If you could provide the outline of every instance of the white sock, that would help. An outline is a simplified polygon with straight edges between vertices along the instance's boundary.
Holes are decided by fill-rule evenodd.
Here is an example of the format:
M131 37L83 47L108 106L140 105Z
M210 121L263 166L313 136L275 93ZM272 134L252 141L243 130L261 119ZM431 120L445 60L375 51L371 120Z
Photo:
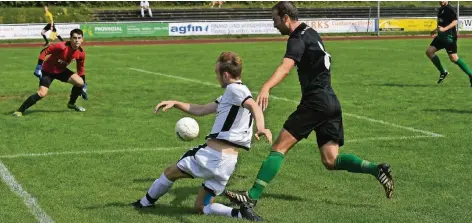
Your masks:
M151 8L148 8L148 12L150 16L151 17L152 17L152 13Z
M144 8L141 8L141 14L143 18L144 16Z
M216 215L232 217L238 218L242 218L240 211L237 209L232 208L218 203L213 203L205 206L203 209L204 214L209 215Z
M146 195L140 201L143 206L148 206L155 202L155 201L168 192L168 191L172 186L174 182L169 180L162 172L160 178L156 179L152 185L149 189ZM153 200L148 200L148 196L152 199Z

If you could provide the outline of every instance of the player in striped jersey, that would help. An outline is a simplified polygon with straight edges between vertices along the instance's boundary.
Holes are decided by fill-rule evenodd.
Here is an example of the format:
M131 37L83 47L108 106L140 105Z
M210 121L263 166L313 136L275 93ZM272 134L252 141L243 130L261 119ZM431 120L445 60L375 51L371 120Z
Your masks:
M216 77L220 84L225 90L224 94L214 101L205 105L198 105L175 101L164 101L158 104L155 109L156 114L159 110L165 111L173 107L190 114L200 116L217 113L215 122L210 133L206 138L206 143L187 151L176 164L170 165L152 185L145 196L132 204L135 208L151 207L162 196L167 193L176 180L184 178L204 178L203 186L199 191L194 207L201 213L209 215L213 214L256 221L262 220L249 205L243 204L237 209L213 202L215 196L220 195L224 190L227 183L235 168L239 150L249 150L253 133L253 117L254 117L257 129L256 137L265 136L271 144L273 134L264 126L264 118L262 110L253 99L250 90L241 82L242 62L240 57L232 52L223 52L219 57L215 66Z

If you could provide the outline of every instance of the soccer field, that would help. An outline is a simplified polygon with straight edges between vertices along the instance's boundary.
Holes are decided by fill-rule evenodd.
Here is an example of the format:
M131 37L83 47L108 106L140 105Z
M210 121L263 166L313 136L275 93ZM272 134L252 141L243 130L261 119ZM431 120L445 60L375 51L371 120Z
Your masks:
M224 92L215 81L214 63L221 51L234 51L243 57L243 81L256 95L263 82L267 80L281 61L285 51L285 42L234 43L121 46L84 46L87 54L86 67L89 101L77 101L88 110L82 114L66 109L71 85L55 81L50 88L49 95L27 111L23 117L17 118L10 115L27 97L37 91L38 79L32 74L41 48L0 48L1 69L0 108L0 196L0 222L203 222L241 222L230 218L199 215L193 212L193 204L202 180L183 180L176 183L170 193L161 198L155 208L135 211L129 204L144 195L151 184L169 164L175 163L186 150L203 142L213 123L214 116L194 117L200 124L200 138L185 143L176 137L174 127L177 120L188 115L173 108L165 113L153 114L154 106L162 100L170 99L202 104L213 101ZM325 41L326 50L332 55L332 84L342 104L346 143L340 152L353 153L364 159L376 162L387 162L392 165L396 189L393 199L387 201L383 188L372 176L342 172L328 172L321 163L314 134L294 147L286 157L280 173L268 187L255 210L268 222L472 222L472 204L470 192L472 181L470 173L471 154L472 92L467 76L441 52L437 54L450 73L442 85L436 85L439 74L424 53L431 39L409 40ZM265 111L266 123L276 137L286 118L296 108L301 92L294 69L284 82L272 90L269 108ZM227 187L233 190L244 190L249 188L271 147L266 142L254 140L252 151L240 153L238 166ZM472 39L459 39L459 55L472 67ZM230 204L225 197L217 197L216 201ZM69 66L75 70L75 62Z

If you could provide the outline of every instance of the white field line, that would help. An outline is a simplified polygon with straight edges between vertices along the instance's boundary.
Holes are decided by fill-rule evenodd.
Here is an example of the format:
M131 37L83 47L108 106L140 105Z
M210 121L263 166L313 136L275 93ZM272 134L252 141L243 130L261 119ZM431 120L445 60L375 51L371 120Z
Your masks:
M171 150L181 148L179 147L160 147L156 148L138 148L128 149L110 150L106 150L84 151L75 151L55 152L33 153L14 154L12 155L4 155L0 156L1 159L8 158L34 157L52 156L69 155L93 154L119 153L135 152L154 151L160 151Z
M358 119L365 120L370 122L377 123L394 127L406 130L423 134L432 137L444 137L443 135L428 131L418 129L410 127L400 125L384 121L371 118L350 113L343 113L344 115L357 118ZM206 82L198 80L188 78L172 75L156 72L149 71L135 68L128 68L131 70L137 71L139 72L157 75L186 81L197 83L210 86L219 87L221 87L219 85ZM279 97L271 95L270 97L279 100L281 100L298 104L300 102L283 97ZM257 94L257 92L252 92L253 94Z
M415 136L407 136L389 137L376 137L364 138L358 139L346 140L346 142L353 143L357 142L374 141L384 141L403 140L407 140L425 138L436 138L439 136L427 135L419 135Z
M30 195L27 191L23 190L22 186L16 181L14 177L3 163L0 160L0 176L2 180L10 189L13 192L18 196L23 199L23 201L29 210L40 223L54 223L51 217L48 216L47 213L42 210L38 204L36 198Z
M119 153L132 153L136 152L157 151L164 151L177 150L181 149L183 150L188 147L161 147L159 148L139 148L129 149L113 150L91 151L75 151L55 152L33 153L14 154L10 155L4 155L0 156L1 159L30 158L33 157L46 157L53 156L76 155L100 154ZM377 137L356 139L346 140L346 142L352 143L368 141L380 141L403 140L407 140L425 138L437 138L437 136L417 135L419 136L409 136L387 137Z

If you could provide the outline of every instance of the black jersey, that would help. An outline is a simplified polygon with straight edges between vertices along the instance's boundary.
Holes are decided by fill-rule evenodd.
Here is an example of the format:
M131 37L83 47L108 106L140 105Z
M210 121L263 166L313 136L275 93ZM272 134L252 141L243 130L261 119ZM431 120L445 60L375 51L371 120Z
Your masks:
M331 57L325 50L324 45L319 35L315 30L303 23L301 23L291 34L288 40L286 52L284 57L287 58L293 59L295 62L303 97L321 92L332 92L334 93L331 87L331 76L330 71Z

